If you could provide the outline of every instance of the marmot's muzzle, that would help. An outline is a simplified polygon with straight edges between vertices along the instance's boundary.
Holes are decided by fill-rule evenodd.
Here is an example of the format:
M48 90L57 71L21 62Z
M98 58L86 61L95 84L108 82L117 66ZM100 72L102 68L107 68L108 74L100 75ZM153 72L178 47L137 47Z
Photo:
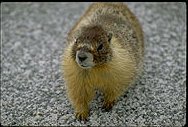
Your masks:
M90 68L94 66L93 59L93 55L91 53L79 50L79 51L76 52L76 61L80 67L86 69L86 68Z

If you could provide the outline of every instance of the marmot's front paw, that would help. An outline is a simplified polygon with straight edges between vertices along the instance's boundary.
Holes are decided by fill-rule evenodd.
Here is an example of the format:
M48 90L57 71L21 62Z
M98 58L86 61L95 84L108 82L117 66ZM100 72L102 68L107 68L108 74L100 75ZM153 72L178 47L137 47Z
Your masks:
M111 110L115 103L115 99L114 101L105 101L102 107L103 110L104 108L104 111L108 111L107 112Z
M86 122L89 114L88 111L84 111L82 112L76 112L76 116L75 114L76 119L80 120L81 121L85 121Z

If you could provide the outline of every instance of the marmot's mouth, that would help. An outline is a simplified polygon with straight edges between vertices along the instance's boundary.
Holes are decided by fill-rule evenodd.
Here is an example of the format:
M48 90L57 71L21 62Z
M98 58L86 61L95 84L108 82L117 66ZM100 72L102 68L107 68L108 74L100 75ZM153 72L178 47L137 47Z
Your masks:
M88 69L94 67L89 65L78 64L82 69Z
M87 67L89 66L81 65L83 67Z
M92 68L90 67L92 66L88 66L82 65L80 64L80 67L84 69Z

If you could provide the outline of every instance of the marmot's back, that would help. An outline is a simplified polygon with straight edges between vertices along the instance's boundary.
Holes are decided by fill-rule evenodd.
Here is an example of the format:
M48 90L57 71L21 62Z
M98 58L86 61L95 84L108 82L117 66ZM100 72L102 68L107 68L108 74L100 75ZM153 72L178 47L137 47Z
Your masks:
M83 26L94 24L101 25L107 31L108 31L112 32L115 37L119 39L122 46L127 49L137 64L138 67L141 67L143 62L144 48L144 41L143 32L138 20L125 4L121 3L95 3L90 6L86 12L80 19L77 24L73 27L72 31L75 31Z

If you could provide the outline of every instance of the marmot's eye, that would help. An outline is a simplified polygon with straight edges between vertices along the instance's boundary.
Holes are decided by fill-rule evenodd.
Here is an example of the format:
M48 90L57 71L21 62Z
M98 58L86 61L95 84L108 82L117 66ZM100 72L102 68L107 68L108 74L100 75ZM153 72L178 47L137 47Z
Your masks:
M100 44L97 49L97 51L102 50L103 46L103 44Z
M74 41L77 45L78 41L76 38Z

